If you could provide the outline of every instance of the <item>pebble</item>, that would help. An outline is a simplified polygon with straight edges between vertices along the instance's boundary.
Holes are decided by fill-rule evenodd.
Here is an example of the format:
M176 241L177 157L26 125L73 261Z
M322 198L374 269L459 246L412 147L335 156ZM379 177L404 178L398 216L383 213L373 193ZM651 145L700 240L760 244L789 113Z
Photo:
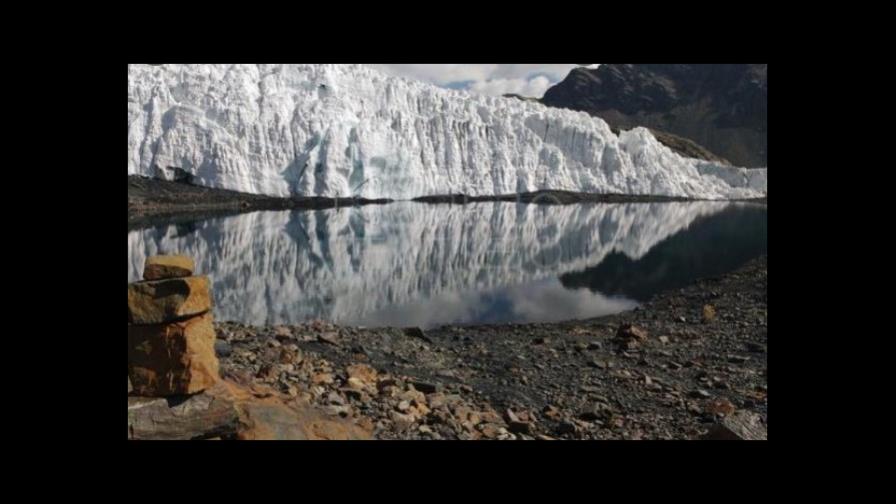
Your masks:
M215 352L218 357L229 357L232 353L232 345L226 341L222 340L216 340L214 344L214 348Z

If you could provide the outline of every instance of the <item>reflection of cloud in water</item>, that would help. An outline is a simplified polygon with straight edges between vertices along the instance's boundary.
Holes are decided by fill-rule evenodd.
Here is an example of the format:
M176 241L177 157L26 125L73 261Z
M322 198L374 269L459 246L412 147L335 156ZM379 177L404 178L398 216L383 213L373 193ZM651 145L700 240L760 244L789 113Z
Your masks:
M433 308L427 311L460 314L476 310L483 315L467 319L481 321L497 314L503 301L503 313L525 316L513 308L539 304L522 310L549 316L549 307L563 299L582 316L592 316L611 302L565 291L557 284L552 291L547 284L533 287L532 283L597 264L609 253L620 252L636 260L665 238L688 227L696 218L720 212L728 203L710 202L545 206L508 203L481 203L466 205L431 205L407 202L333 210L258 212L198 222L189 227L172 225L129 232L129 282L139 279L146 256L161 253L184 253L196 259L197 270L212 277L217 318L256 324L290 323L316 317L365 324L369 315L429 301ZM423 309L414 325L431 325L421 320Z
M566 289L555 277L483 292L446 293L431 298L397 306L389 306L364 315L361 319L347 319L344 323L374 326L415 326L428 327L455 323L460 324L468 323L547 322L595 317L615 313L633 308L638 304L634 301L622 298L611 298L587 289Z

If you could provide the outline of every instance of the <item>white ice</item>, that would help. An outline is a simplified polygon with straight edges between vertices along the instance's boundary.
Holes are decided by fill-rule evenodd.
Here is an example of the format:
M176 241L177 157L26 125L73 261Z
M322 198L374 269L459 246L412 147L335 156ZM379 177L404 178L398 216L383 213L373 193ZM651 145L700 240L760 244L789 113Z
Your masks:
M302 195L404 199L441 194L496 195L548 189L601 193L666 195L708 199L729 199L767 196L766 169L734 168L680 156L656 141L647 129L637 128L614 135L604 121L582 112L551 108L521 100L472 94L391 76L362 65L204 65L130 65L128 83L128 173L171 179L177 167L193 175L200 185L275 196Z

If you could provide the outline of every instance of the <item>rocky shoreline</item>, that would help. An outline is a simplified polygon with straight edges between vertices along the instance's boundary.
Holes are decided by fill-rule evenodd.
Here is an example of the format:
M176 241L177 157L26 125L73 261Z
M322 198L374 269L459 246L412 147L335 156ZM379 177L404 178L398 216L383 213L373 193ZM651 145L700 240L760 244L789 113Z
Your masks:
M170 181L132 175L128 177L128 230L157 225L192 221L262 210L321 209L372 204L386 204L393 200L385 199L306 197L281 198L199 186L184 182ZM451 194L417 197L413 201L438 204L464 204L478 202L498 201L543 204L605 203L662 202L696 201L690 198L647 195L599 194L552 190L543 190L527 193L485 196L472 196L464 194ZM767 197L742 201L767 202Z
M311 405L330 417L354 424L378 439L670 439L729 438L765 439L767 430L767 258L761 257L733 272L657 296L634 311L589 320L549 323L439 327L435 329L342 327L319 320L296 326L255 327L237 323L216 322L216 349L224 379L246 386L266 386Z

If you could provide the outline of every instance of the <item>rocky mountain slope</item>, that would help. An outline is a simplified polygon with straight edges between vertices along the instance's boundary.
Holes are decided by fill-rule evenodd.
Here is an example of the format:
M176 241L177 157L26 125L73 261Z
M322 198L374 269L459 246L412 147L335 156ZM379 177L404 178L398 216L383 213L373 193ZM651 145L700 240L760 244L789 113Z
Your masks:
M637 64L604 64L595 69L576 68L561 82L547 90L541 102L550 106L588 112L603 119L613 128L628 129L639 126L659 131L658 138L673 148L679 137L690 140L738 166L767 167L767 64ZM699 151L693 150L689 155L701 157ZM681 148L694 148L685 144Z

